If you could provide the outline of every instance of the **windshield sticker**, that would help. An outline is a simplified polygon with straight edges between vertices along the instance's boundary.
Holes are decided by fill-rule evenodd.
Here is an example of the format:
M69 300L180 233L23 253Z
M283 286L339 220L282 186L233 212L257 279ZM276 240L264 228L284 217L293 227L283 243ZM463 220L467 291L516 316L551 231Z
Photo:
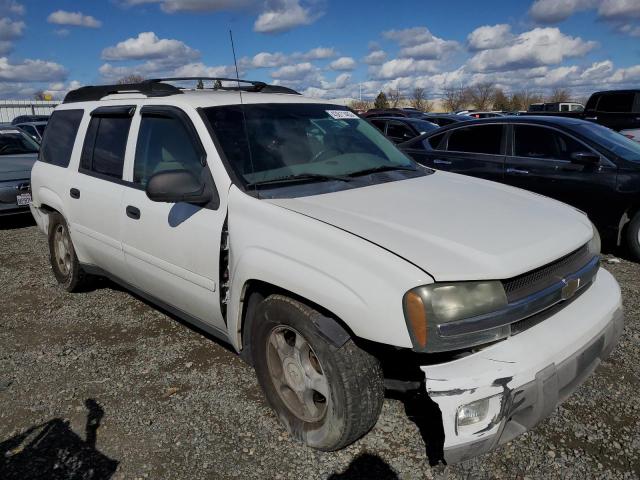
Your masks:
M350 111L346 110L326 110L326 111L332 118L337 119L356 119L360 118L357 115Z

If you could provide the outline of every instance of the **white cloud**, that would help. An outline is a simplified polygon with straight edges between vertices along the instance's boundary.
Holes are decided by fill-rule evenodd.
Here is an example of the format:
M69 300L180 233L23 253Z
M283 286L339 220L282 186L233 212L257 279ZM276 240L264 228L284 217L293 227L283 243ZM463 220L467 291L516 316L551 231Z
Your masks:
M294 63L325 59L333 57L337 54L333 48L321 47L317 47L305 52L298 52L288 55L281 52L260 52L251 58L243 57L238 64L248 68L273 68L282 66L288 63Z
M55 29L53 33L58 36L63 37L67 36L70 34L70 30L65 28L60 28L62 29Z
M179 77L191 77L195 76L206 77L212 77L233 78L236 76L235 67L231 65L208 66L200 62L196 63L190 63L179 67L174 70L172 75Z
M44 93L50 94L54 99L62 99L70 91L81 87L82 85L79 81L73 80L67 83L59 82L49 84L47 88L43 89Z
M13 40L18 38L22 36L25 27L25 23L21 21L13 21L6 17L4 18L0 18L0 40Z
M317 72L317 68L309 62L304 62L292 65L286 65L276 70L271 73L272 78L284 80L301 80L309 77Z
M556 23L565 20L578 11L586 10L596 6L598 0L536 0L531 7L529 11L530 16L536 21L542 23Z
M172 39L159 39L154 32L142 32L137 37L128 39L119 43L114 46L105 48L102 52L102 58L106 60L111 60L158 59L167 64L178 65L185 64L192 60L199 58L200 54L197 50L191 48L181 41Z
M25 59L24 61L16 63L11 63L7 57L0 57L0 82L41 82L58 81L66 79L67 75L66 69L58 63L36 59Z
M219 11L243 9L258 6L261 0L122 0L120 3L125 6L136 6L148 4L159 4L162 10L167 13L192 12L215 12Z
M640 26L633 25L629 24L622 24L618 29L620 32L628 35L634 37L640 37Z
M469 69L476 72L499 71L527 68L538 66L558 64L568 58L582 56L594 48L597 44L591 41L585 41L578 37L571 37L564 34L557 28L536 28L514 37L509 45L498 48L481 51L473 56L467 63Z
M305 60L317 60L330 58L336 55L334 48L320 47L312 49L305 53L301 54L301 58Z
M20 3L14 0L0 0L0 14L7 15L24 15L25 11L25 7Z
M421 59L440 59L446 54L457 49L459 46L458 42L450 40L445 40L434 35L425 27L416 27L399 30L391 30L383 32L383 36L388 39L397 42L402 48L399 53L399 57L405 57Z
M331 69L336 70L353 70L356 66L356 61L351 57L340 57L329 64Z
M506 24L497 24L492 26L485 25L477 28L470 33L467 38L469 49L473 51L493 49L501 47L512 40L513 36L510 25Z
M383 64L387 57L387 53L379 49L377 49L372 51L362 59L363 62L370 65L378 65Z
M71 12L62 10L58 10L53 12L48 16L47 21L52 24L63 25L77 26L91 28L99 28L102 24L101 22L92 16L84 14L80 12Z
M415 73L432 72L436 72L436 64L434 61L424 60L417 60L410 58L403 58L399 59L394 59L386 62L379 67L370 67L369 72L374 78L383 79L390 79L407 76Z
M614 20L615 19L625 20L631 18L640 18L640 2L637 0L602 0L600 4L599 3L598 13L602 18Z
M300 0L271 0L267 2L267 9L259 15L254 24L254 31L262 33L279 33L291 30L299 26L311 24L320 17L323 13L314 13L310 7L304 7L300 4Z

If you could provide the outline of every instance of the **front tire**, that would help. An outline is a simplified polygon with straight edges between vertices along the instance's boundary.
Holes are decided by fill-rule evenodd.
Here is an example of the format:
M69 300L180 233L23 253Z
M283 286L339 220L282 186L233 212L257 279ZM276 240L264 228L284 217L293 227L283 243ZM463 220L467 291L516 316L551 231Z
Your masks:
M636 261L640 261L640 212L637 212L634 216L631 221L627 227L626 232L626 243L632 256Z
M312 322L313 315L319 315L315 310L298 301L283 295L276 294L268 297L258 306L252 332L252 355L259 382L269 403L292 436L311 447L325 451L333 451L349 445L369 431L375 424L380 413L384 397L383 375L378 361L359 347L350 339L340 347L333 346L317 329Z
M55 213L51 213L49 221L49 230L48 241L51 265L57 281L63 288L69 292L74 292L80 290L86 283L86 275L79 263L71 239L67 223L62 215Z

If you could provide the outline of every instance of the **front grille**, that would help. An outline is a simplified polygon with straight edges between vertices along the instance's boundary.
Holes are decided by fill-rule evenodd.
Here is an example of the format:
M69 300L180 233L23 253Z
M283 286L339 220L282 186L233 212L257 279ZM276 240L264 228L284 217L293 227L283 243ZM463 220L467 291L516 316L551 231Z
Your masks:
M509 304L541 290L554 284L583 267L591 258L588 249L588 244L573 252L551 263L521 275L502 281L507 297Z

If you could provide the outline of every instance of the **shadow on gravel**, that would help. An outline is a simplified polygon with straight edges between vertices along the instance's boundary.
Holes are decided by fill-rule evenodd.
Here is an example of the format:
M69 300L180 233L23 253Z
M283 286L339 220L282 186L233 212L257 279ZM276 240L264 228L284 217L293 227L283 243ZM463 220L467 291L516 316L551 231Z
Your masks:
M399 478L392 468L386 462L376 455L368 453L364 453L355 458L344 472L340 474L332 474L327 480L353 480L360 479L397 480Z
M35 221L33 217L30 213L26 213L22 214L12 215L4 217L0 217L0 230L11 230L25 228L30 227L36 225Z
M26 479L41 480L107 480L111 478L119 463L96 450L96 435L105 410L93 399L88 399L84 402L88 410L85 431L85 441L69 428L68 422L58 418L32 427L25 432L0 443L0 477L4 480L22 480Z

